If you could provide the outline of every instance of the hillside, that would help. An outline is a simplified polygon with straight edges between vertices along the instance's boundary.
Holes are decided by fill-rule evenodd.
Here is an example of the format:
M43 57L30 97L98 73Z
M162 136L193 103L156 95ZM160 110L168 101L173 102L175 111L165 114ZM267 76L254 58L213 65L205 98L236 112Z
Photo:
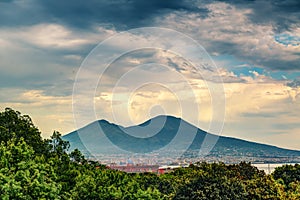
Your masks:
M105 154L118 153L118 151L135 153L166 152L182 152L187 150L183 156L190 157L195 157L199 156L199 151L202 152L206 149L211 149L210 153L206 156L221 157L228 156L270 158L294 158L300 156L300 151L290 150L281 148L274 146L257 143L230 137L218 136L208 133L190 124L182 119L170 116L158 116L136 126L124 127L111 123L105 120L100 120L92 123L78 130L63 136L63 139L69 141L72 149L77 148L85 153L90 152L93 154Z

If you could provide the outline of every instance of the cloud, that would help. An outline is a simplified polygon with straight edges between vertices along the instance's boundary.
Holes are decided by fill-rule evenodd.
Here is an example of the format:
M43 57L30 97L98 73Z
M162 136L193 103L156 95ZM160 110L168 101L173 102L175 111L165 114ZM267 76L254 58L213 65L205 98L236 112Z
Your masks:
M60 25L56 24L41 24L28 28L23 28L26 30L20 30L21 34L20 37L22 37L25 41L36 45L41 47L48 48L76 48L77 46L81 46L92 42L87 39L89 39L88 37L84 38L80 38L79 36L73 36L72 32L64 27Z
M79 35L80 32L94 31L94 27L101 27L105 30L125 30L136 27L145 26L165 26L176 29L190 35L198 41L213 54L225 54L234 55L237 59L246 60L254 64L272 69L293 70L297 69L299 61L299 46L295 38L299 38L299 21L300 17L298 0L276 1L223 1L223 3L217 3L218 1L161 1L157 0L149 2L136 0L98 1L93 0L88 2L74 1L70 3L66 1L41 1L31 0L25 3L21 1L14 1L4 4L0 9L0 16L3 20L0 24L4 27L12 27L27 26L36 27L35 42L45 46L60 47L66 46L73 47L77 44L89 43L91 35ZM285 45L282 36L288 36L295 39L288 39L292 45ZM70 37L70 29L76 33L77 37ZM15 10L15 12L6 12L9 10Z
M2 19L0 23L0 28L7 27L14 27L22 25L22 26L26 25L30 25L34 24L39 23L42 21L49 21L49 18L43 8L36 4L34 0L22 1L17 1L13 0L11 1L7 1L4 3L0 3L0 19Z
M279 34L275 36L275 40L280 43L286 45L299 46L300 44L300 36L295 36L291 33L282 33L280 34Z
M277 0L268 0L264 1L235 1L234 4L240 8L250 8L254 11L249 14L249 18L253 23L260 24L271 24L276 32L281 32L289 30L293 30L299 23L300 17L300 4L298 0L287 0L283 1ZM234 1L227 1L232 3Z
M72 29L57 23L41 23L36 25L26 26L21 26L5 28L0 29L0 33L1 37L6 39L6 41L10 43L10 46L18 46L22 45L27 47L31 47L33 46L49 50L66 51L74 51L78 50L82 51L85 46L89 45L93 45L98 42L107 38L115 33L115 29L106 29L102 27L98 26L93 27L93 29L87 31L79 30Z
M147 26L151 20L151 17L176 10L183 10L196 11L205 13L205 9L199 9L193 6L194 3L188 1L170 0L161 1L159 0L154 0L150 2L146 1L132 0L117 0L113 1L99 0L89 0L88 2L84 2L77 0L71 2L67 1L55 1L47 0L43 1L33 0L27 1L13 1L0 6L0 15L1 19L6 19L1 25L7 26L26 25L45 23L57 23L65 25L69 27L74 27L82 29L89 29L97 25L112 26L119 30L143 26ZM15 12L8 12L8 10L15 10Z
M61 133L65 133L74 130L73 118L70 114L71 106L71 96L56 96L46 95L43 91L39 90L28 90L5 88L0 88L0 110L3 111L5 107L9 107L19 111L23 114L28 114L32 117L33 121L38 127L41 131L43 137L49 137L54 130L60 131Z
M202 63L197 63L197 66L195 66L185 58L170 51L158 49L143 49L131 52L130 52L111 63L109 67L106 72L106 75L113 77L120 77L129 72L127 71L138 67L144 71L154 72L152 79L153 81L157 79L157 73L162 74L164 78L168 78L169 82L178 82L177 79L164 73L170 71L175 72L179 74L187 79L193 78L209 81L218 82L222 79L223 83L240 82L240 83L247 81L240 77L224 68L217 68L213 66L209 65L207 61L203 61ZM136 81L141 77L142 73L141 71L140 74L131 80ZM147 66L140 67L145 64ZM151 76L150 72L147 76Z
M36 24L38 25L0 28L0 43L2 48L0 48L0 82L3 87L44 90L48 95L71 95L74 80L77 70L84 58L96 43L115 33L115 30L106 29L99 27L94 27L94 31L77 31L63 26L59 24Z
M2 2L0 9L0 18L5 20L1 22L1 26L11 26L28 25L44 23L57 23L69 26L86 29L98 25L114 26L119 30L123 30L129 28L144 26L148 26L155 17L177 11L181 11L198 14L204 19L210 11L205 5L217 2L224 2L225 4L232 5L240 9L249 9L253 11L246 14L253 24L270 24L276 32L286 31L294 28L295 24L299 23L300 16L299 11L300 3L296 0L287 0L283 1L277 0L255 1L245 1L241 0L235 1L230 0L210 1L191 1L167 0L163 1L157 0L149 1L129 0L131 1L123 0L108 1L102 0L92 0L85 2L76 0L71 3L67 1L55 1L47 0L43 1L31 0L25 1L8 1ZM13 10L16 12L9 12Z
M225 3L213 3L205 5L209 12L207 17L203 18L196 13L191 13L184 11L175 11L169 14L156 18L156 24L162 26L173 28L189 35L195 39L208 50L209 53L214 54L222 54L233 55L236 59L245 61L254 65L264 67L273 70L297 70L300 62L299 47L300 46L286 45L276 42L275 38L276 34L276 31L271 23L254 23L248 16L256 11L248 7L239 8L233 4ZM289 30L289 34L298 35L299 30L295 27L291 27Z
M300 80L294 80L292 81L287 83L286 85L292 88L296 88L300 87Z
M298 0L278 1L223 1L223 3L216 3L219 1L161 1L157 0L149 2L135 0L127 1L123 0L111 1L95 1L83 2L79 1L67 2L30 0L26 4L22 1L13 1L0 8L0 16L3 20L0 24L4 27L30 27L20 31L25 31L24 40L46 48L52 47L68 47L73 48L85 44L95 45L105 37L99 37L95 39L93 34L86 34L90 32L95 33L95 27L102 27L101 31L114 30L123 30L143 26L157 26L174 28L191 36L198 41L212 54L223 54L232 55L237 59L274 70L296 70L300 59L299 46L295 38L300 37L298 27L300 15L298 10L299 4ZM281 37L285 35L295 39L289 39L290 45L286 45L286 40ZM7 12L7 10L14 10L17 12Z
M261 82L243 84L233 83L224 85L226 94L226 120L223 134L246 139L252 141L256 141L288 148L299 149L299 144L300 138L298 133L299 129L299 125L298 121L299 117L299 110L300 100L299 96L300 92L299 88L295 89L286 86L284 81L280 82L277 81L272 83L268 82L259 83ZM274 133L278 133L275 140Z

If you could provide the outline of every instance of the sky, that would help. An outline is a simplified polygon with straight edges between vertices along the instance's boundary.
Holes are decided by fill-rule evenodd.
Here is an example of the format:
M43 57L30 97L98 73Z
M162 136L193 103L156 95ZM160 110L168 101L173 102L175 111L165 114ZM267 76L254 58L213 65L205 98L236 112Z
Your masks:
M55 129L64 134L68 133L87 123L92 119L104 119L126 126L140 123L155 115L166 114L181 117L205 130L210 130L211 121L215 120L224 124L221 135L235 137L282 147L300 150L300 4L298 0L231 1L197 0L193 1L161 0L146 1L142 0L89 0L85 1L21 0L0 0L0 111L9 107L31 116L44 137L49 137ZM188 54L192 57L205 57L202 63L194 63L184 56L190 50L179 38L183 35L201 46L201 54ZM129 51L114 59L105 72L100 70L105 62L97 57L101 53L112 57L128 49ZM77 121L90 113L84 109L88 101L87 96L92 98L94 116L88 116L81 123ZM151 33L142 31L137 36L128 30L149 30L142 27L155 27ZM80 85L82 92L76 94L76 84ZM221 88L225 98L216 97ZM92 80L97 80L96 86L90 86ZM133 49L134 44L145 48ZM118 40L119 33L125 33ZM80 79L83 74L85 79ZM223 103L223 107L217 107Z

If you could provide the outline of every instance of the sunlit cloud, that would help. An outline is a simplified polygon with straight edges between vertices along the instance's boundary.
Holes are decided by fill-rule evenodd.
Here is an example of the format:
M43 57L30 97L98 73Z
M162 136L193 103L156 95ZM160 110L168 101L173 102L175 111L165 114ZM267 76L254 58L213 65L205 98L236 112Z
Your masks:
M24 114L29 114L32 118L34 122L42 132L42 136L49 137L55 129L63 133L70 131L74 129L73 117L70 114L71 106L72 104L70 96L62 97L45 95L43 91L37 90L30 90L8 89L2 88L0 97L0 109L4 111L4 108L9 107L18 110ZM6 96L10 93L15 95Z

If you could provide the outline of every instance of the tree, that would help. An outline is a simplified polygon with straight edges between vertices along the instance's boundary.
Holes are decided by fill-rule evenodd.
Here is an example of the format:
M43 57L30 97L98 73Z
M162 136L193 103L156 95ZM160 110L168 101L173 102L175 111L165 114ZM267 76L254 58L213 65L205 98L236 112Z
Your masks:
M86 161L84 157L80 151L77 149L77 148L73 150L70 154L70 158L74 161L78 163L82 163Z
M56 155L60 158L67 155L67 150L69 149L70 145L68 141L64 141L61 137L61 135L58 131L54 131L51 137L51 140L49 141L51 149L50 151L55 155Z
M275 169L275 170L272 174L272 175L277 181L277 182L283 186L285 191L286 197L286 199L297 200L295 199L300 199L300 165L298 164L294 164L296 165L284 165Z
M7 142L12 138L16 138L19 139L24 138L24 140L28 145L32 146L36 154L41 154L45 152L45 147L44 142L37 127L35 127L31 119L28 115L21 115L21 113L17 111L15 111L10 108L6 108L5 111L0 113L0 142L2 141L6 143Z
M16 140L8 141L5 146L3 141L0 147L0 198L3 199L58 199L61 188L60 184L56 182L56 175L51 166L47 163L45 163L44 157L35 156L33 148L25 143L23 139L17 142Z
M298 164L294 164L296 165L284 165L275 169L275 170L272 174L275 179L282 179L284 182L285 186L288 186L290 183L298 181L299 183L300 181L300 165Z
M219 200L224 199L228 200L235 199L246 199L246 193L244 185L236 179L230 179L224 176L217 177L209 173L205 173L198 177L193 181L180 187L176 193L174 199L212 199Z

